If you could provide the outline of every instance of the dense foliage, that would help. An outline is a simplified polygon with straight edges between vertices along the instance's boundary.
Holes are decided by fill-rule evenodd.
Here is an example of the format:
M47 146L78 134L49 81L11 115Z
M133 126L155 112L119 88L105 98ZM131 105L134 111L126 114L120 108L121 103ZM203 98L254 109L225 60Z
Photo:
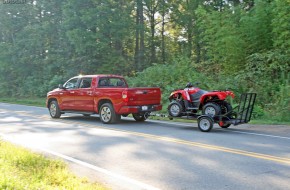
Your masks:
M0 9L0 96L25 96L29 97L38 96L45 96L46 92L72 76L80 74L111 73L129 76L130 83L134 86L158 86L162 88L164 104L170 91L175 88L182 88L188 81L201 83L201 87L207 89L222 89L231 88L238 94L249 91L258 93L258 104L256 108L258 115L274 118L278 120L289 120L290 108L289 104L290 36L290 0L151 0L85 0L81 1L73 0L54 1L34 0L20 4L2 3Z

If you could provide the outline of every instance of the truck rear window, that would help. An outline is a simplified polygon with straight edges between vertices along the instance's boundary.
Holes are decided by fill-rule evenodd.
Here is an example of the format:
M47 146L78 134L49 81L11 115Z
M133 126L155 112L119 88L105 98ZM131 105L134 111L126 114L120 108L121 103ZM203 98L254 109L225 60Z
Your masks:
M107 77L103 78L100 78L98 83L98 87L102 87L100 88L107 87L116 87L123 88L127 86L124 80L125 79L119 78L112 78Z

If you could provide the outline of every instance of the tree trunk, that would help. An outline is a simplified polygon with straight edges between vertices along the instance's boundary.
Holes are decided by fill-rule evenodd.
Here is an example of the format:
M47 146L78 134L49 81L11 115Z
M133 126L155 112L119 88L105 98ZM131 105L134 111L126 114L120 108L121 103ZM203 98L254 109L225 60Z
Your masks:
M137 71L141 71L142 69L142 65L144 62L144 48L145 50L144 43L145 34L144 27L143 9L143 5L142 0L137 0L137 5L136 24L136 32L135 51L135 68Z
M164 6L165 6L163 2L162 9L162 32L161 30L162 40L161 44L162 48L161 46L162 51L161 49L162 53L162 62L164 65L166 61L165 52L165 34L164 36L165 28L165 10Z
M136 13L137 11L136 16L136 26L135 41L135 53L134 57L135 63L135 69L138 70L139 58L138 60L139 54L139 34L140 36L139 32L140 34L139 17L139 2L141 0L137 0L137 9Z
M139 22L140 26L140 43L139 60L138 69L140 72L143 68L144 60L144 55L145 47L144 43L145 37L144 20L143 13L143 4L142 0L138 0L139 2L139 18L140 24Z
M151 32L151 61L149 62L154 63L156 62L156 58L155 43L155 20L154 15L155 15L153 11L151 14L150 24Z

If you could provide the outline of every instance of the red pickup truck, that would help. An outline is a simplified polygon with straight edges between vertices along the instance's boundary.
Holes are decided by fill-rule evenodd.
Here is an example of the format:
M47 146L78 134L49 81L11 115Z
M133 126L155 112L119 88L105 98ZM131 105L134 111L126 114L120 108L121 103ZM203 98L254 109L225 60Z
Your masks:
M68 112L73 113L79 113L85 116L89 116L93 114L99 114L100 118L103 123L114 123L120 120L121 116L127 116L131 113L136 121L145 121L148 117L150 112L161 110L163 106L160 104L161 98L161 93L160 88L128 88L127 82L122 76L112 75L87 75L83 76L77 76L70 79L63 85L59 85L59 88L53 90L47 93L46 105L52 118L60 118L61 114Z

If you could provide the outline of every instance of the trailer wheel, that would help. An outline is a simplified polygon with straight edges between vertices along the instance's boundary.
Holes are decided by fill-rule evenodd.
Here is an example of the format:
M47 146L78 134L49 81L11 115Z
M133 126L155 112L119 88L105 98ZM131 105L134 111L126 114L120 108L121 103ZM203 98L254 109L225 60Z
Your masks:
M208 116L203 116L199 118L198 121L198 127L200 131L205 132L209 132L213 127L213 120Z

